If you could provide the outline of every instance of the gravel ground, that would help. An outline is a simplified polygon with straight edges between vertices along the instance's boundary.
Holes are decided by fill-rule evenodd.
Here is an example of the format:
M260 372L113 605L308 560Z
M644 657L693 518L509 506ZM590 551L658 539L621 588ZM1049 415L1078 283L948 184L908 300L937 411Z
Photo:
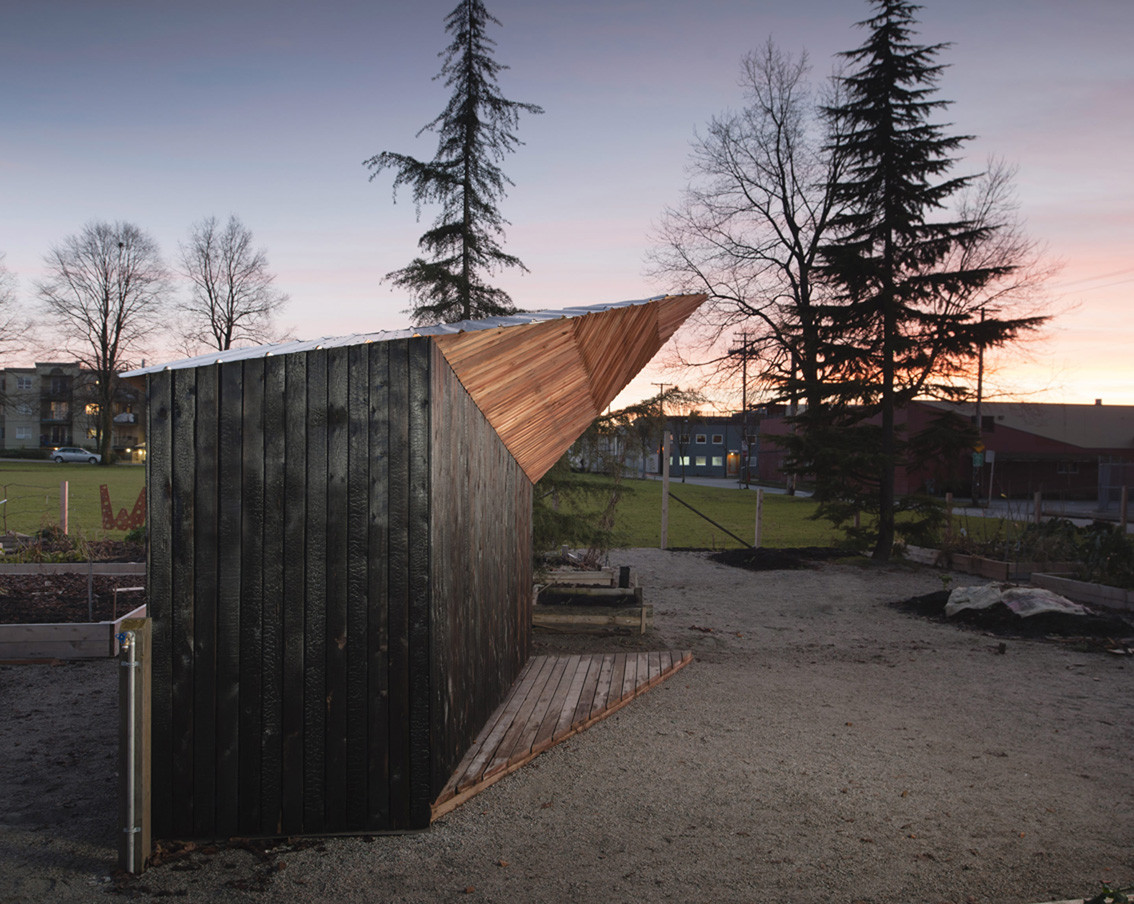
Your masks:
M5 755L0 777L0 902L88 902L110 892L144 899L170 896L192 902L428 902L458 900L522 902L674 900L716 902L994 902L1012 904L1091 896L1102 883L1134 886L1134 659L1041 640L1007 640L900 612L886 604L942 589L940 574L913 568L818 564L806 570L753 572L717 564L697 553L631 550L612 553L611 564L634 566L655 610L655 628L644 637L537 634L537 652L658 648L693 649L696 662L605 721L544 754L420 834L166 849L163 862L137 879L115 876L115 663L0 667L0 739Z

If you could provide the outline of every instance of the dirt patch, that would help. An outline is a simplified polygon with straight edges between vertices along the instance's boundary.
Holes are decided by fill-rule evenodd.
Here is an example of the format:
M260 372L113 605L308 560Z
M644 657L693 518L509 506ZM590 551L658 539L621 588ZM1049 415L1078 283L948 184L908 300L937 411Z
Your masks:
M797 547L782 549L760 548L733 549L716 552L709 555L709 559L721 564L757 571L796 570L808 567L816 562L848 557L848 553L844 550L827 547Z
M88 600L88 576L84 574L40 574L36 575L0 575L0 624L32 624L110 621L147 602L145 592L119 592L115 607L115 588L139 587L145 584L145 575L93 575L90 586L91 594Z
M322 839L315 843L184 845L160 838L159 865L138 879L116 879L116 697L120 668L115 660L0 668L0 903L88 904L114 891L143 900L171 898L193 904L254 902L395 901L411 904L464 900L553 904L568 900L844 902L1017 904L1090 897L1104 880L1118 888L1134 883L1134 773L1134 660L1031 639L989 638L934 617L913 617L892 601L922 599L941 589L941 573L903 565L865 567L823 561L805 569L760 571L723 566L702 553L613 550L608 565L632 567L656 616L646 635L607 636L536 633L533 652L567 654L619 650L693 650L694 663L601 723L553 748L419 834ZM955 574L956 586L979 581Z

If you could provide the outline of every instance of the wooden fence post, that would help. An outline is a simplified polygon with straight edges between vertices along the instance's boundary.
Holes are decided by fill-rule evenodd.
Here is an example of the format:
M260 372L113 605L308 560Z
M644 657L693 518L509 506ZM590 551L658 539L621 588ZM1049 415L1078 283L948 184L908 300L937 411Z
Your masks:
M669 431L665 431L664 436L662 454L663 458L662 467L662 503L660 549L667 549L668 537L669 484L670 460L670 451L672 436Z
M69 510L69 481L63 480L60 485L60 525L63 535L69 534L69 524L68 520Z
M119 678L119 867L134 876L143 873L151 852L151 630L152 620L148 618L124 619L120 627L121 644Z
M763 489L757 489L757 500L755 526L754 548L759 548L761 544L762 514L764 501L764 493Z

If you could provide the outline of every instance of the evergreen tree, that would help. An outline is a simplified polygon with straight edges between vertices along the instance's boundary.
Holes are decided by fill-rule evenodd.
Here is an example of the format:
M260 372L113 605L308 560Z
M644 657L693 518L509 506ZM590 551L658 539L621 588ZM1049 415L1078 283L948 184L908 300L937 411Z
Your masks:
M949 103L933 96L943 67L933 62L945 45L920 45L912 41L916 5L904 0L872 0L876 14L858 25L870 31L862 47L841 54L848 62L841 102L825 111L836 124L845 157L843 174L834 186L839 215L831 222L836 238L822 249L822 275L837 291L836 301L824 310L828 331L825 357L839 372L840 383L825 408L800 424L804 435L793 453L796 467L822 474L821 501L836 508L841 501L860 505L864 486L872 489L876 503L868 509L878 517L874 558L888 559L895 539L895 469L904 450L894 413L917 395L954 392L956 372L976 359L980 349L999 345L1042 322L1043 318L979 317L986 287L1006 277L1016 266L1010 261L965 265L975 257L962 252L988 243L996 227L980 220L949 217L946 207L973 177L949 177L955 154L968 137L949 135L929 118ZM819 469L824 447L856 452L839 458L846 467Z
M537 105L508 100L501 95L497 75L507 67L492 59L493 40L486 36L488 24L502 24L486 10L482 0L462 0L446 19L446 30L453 40L440 55L445 59L439 76L454 91L444 111L417 134L430 130L438 134L436 158L426 163L406 155L385 151L365 161L373 179L385 168L395 169L394 192L401 185L410 185L415 204L436 203L442 207L433 227L418 240L424 255L385 277L414 298L412 313L415 324L448 322L506 314L516 310L507 293L484 282L487 275L502 268L517 267L527 270L518 258L505 252L500 243L506 222L496 206L512 182L502 173L500 162L521 143L514 134L521 112L543 113Z

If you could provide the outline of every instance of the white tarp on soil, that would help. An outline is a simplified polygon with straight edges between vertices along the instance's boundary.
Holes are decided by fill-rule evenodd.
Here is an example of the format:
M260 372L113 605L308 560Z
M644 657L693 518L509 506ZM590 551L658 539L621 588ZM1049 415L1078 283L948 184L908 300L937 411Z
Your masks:
M1027 617L1045 612L1055 612L1068 615L1087 615L1091 613L1086 608L1046 589L995 583L982 586L959 587L952 591L945 608L946 615L951 617L963 609L986 609L1000 602L1021 617Z

